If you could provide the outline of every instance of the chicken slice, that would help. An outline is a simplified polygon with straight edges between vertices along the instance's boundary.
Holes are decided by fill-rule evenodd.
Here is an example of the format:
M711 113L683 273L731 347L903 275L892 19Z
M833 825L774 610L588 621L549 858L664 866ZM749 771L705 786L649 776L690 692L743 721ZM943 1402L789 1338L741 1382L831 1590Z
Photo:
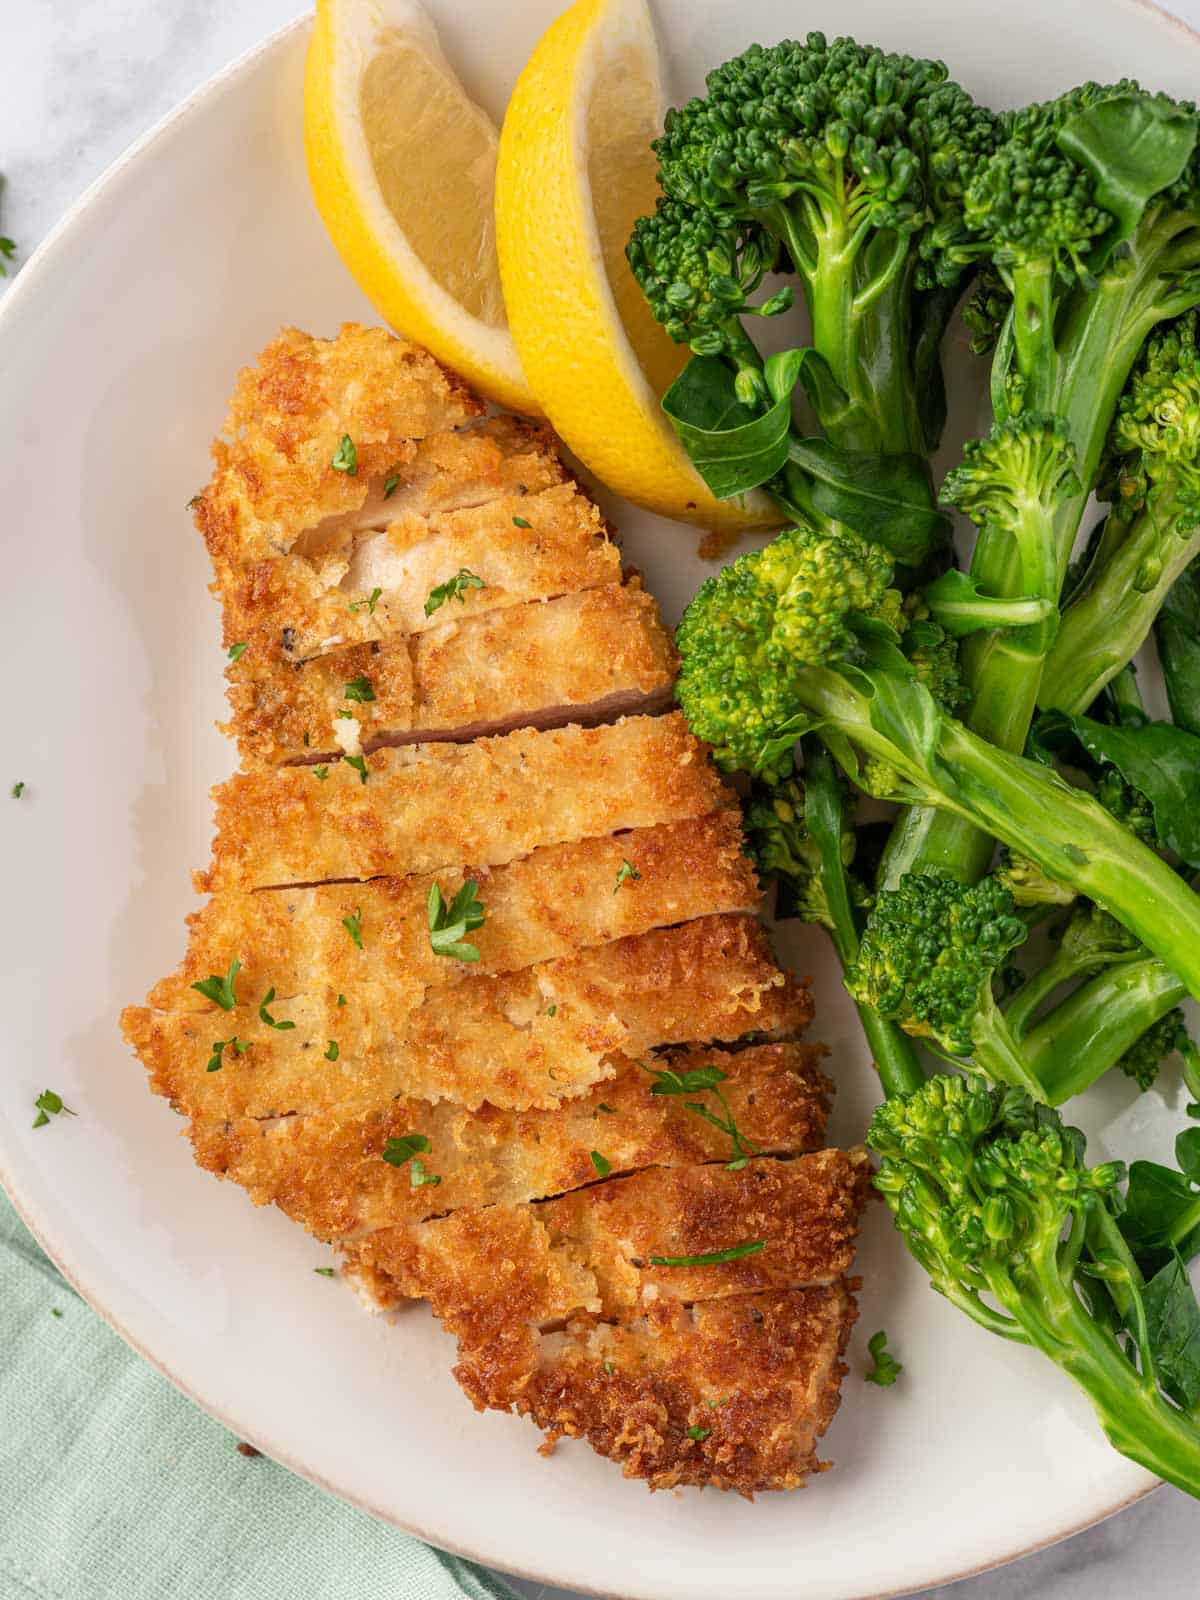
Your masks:
M441 625L419 635L341 649L294 666L280 660L275 637L259 636L226 672L232 714L228 728L248 762L309 762L393 744L449 739L464 741L526 725L548 728L574 722L587 724L662 709L670 702L677 663L670 636L660 622L656 605L636 580L460 618L453 603Z
M440 627L446 605L465 616L620 581L620 557L597 506L571 481L526 495L510 494L477 506L423 516L413 511L396 515L386 528L336 542L312 556L297 553L236 568L215 560L216 591L223 601L226 647L262 634L276 641L281 660L296 662L348 645ZM452 596L433 608L437 591L458 577Z
M238 378L226 425L226 437L214 442L215 474L196 506L196 519L214 561L235 566L287 553L302 533L327 518L356 513L366 501L371 483L412 461L420 438L457 427L482 413L482 403L426 351L381 329L346 324L334 340L317 339L295 328L285 329ZM347 436L355 449L353 463L338 454Z
M329 989L355 996L363 982L389 987L396 996L530 966L594 945L716 913L752 910L760 899L753 866L743 851L739 815L726 809L704 817L543 848L497 868L452 868L435 874L278 890L220 892L190 917L190 946L177 972L153 986L147 1004L162 1011L207 1011L213 1002L193 986L239 960L238 991L259 996L270 986L282 998ZM468 935L480 958L474 965L436 953L429 937L428 897L435 882L445 902L452 902L468 878L474 878L486 921ZM356 919L362 947L348 934L349 919Z
M377 1302L386 1306L406 1297L429 1299L435 1312L469 1349L502 1341L505 1325L545 1331L583 1311L607 1321L627 1321L668 1300L688 1304L722 1297L833 1283L851 1267L860 1214L868 1193L870 1167L865 1151L826 1149L793 1160L753 1159L735 1172L719 1165L653 1168L592 1185L542 1203L463 1210L430 1221L384 1229L344 1246L348 1267L366 1274L364 1282Z
M501 1330L494 1344L460 1344L456 1378L478 1409L492 1408L528 1416L547 1433L545 1452L562 1436L585 1438L595 1451L622 1464L625 1477L644 1479L653 1490L697 1485L736 1491L750 1499L758 1491L795 1489L827 1465L816 1458L817 1443L837 1412L845 1347L858 1313L849 1282L839 1279L823 1287L782 1289L687 1305L672 1299L652 1305L645 1315L617 1326L580 1314L559 1331Z
M809 992L777 967L763 927L747 916L715 916L621 940L513 973L477 978L438 990L362 982L340 993L330 984L262 1012L263 997L235 981L234 1009L175 1015L132 1006L121 1017L126 1037L151 1074L151 1085L187 1114L264 1117L339 1108L346 1114L378 1108L391 1096L454 1101L464 1106L550 1107L615 1074L614 1053L636 1054L663 1044L737 1039L752 1029L773 1036L800 1031L812 1017ZM237 1037L245 1050L229 1044L213 1066L216 1041Z
M520 730L464 746L442 743L381 750L364 757L361 773L344 761L329 767L295 767L239 773L215 790L217 830L212 866L196 878L199 892L422 872L456 864L498 865L548 843L565 842L707 814L732 803L732 796L679 712L665 716L630 718L594 729Z
M618 1058L613 1079L551 1109L516 1112L485 1104L473 1113L449 1102L392 1100L364 1114L347 1118L340 1111L275 1119L198 1117L188 1129L198 1164L245 1187L257 1204L274 1203L323 1240L348 1238L464 1207L510 1205L568 1191L598 1178L592 1152L600 1148L614 1173L652 1166L684 1166L732 1157L730 1136L688 1108L688 1100L725 1114L712 1092L665 1096L653 1093L654 1073L628 1058ZM694 1049L651 1059L653 1068L681 1073L714 1068L726 1075L720 1087L742 1141L766 1153L799 1154L821 1147L833 1088L820 1069L823 1046L784 1042L731 1051ZM388 1143L415 1132L430 1141L422 1164L437 1181L414 1185L409 1165L393 1166L382 1158Z

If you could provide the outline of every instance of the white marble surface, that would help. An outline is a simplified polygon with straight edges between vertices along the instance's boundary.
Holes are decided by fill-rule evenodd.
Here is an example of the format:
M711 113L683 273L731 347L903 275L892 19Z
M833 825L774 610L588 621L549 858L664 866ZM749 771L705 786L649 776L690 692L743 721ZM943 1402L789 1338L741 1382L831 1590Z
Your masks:
M9 181L0 198L0 231L18 241L18 267L76 197L130 143L208 76L302 9L294 0L0 0L0 169ZM1166 1488L1098 1528L1011 1567L954 1586L954 1600L1103 1600L1141 1591L1156 1600L1193 1600L1197 1593L1195 1546L1200 1530L1200 1506ZM1176 0L1172 8L1185 20L1200 27L1200 0ZM524 1583L517 1587L532 1600L574 1600L559 1592ZM936 1537L936 1510L931 1508L931 1539ZM864 1508L864 1532L869 1528L869 1508ZM927 1600L951 1591L930 1591Z

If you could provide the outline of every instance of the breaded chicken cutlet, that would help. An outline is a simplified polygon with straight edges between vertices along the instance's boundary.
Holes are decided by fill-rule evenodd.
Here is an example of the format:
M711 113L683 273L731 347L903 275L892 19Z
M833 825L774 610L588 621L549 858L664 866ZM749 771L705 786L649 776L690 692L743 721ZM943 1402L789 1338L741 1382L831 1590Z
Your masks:
M156 1090L183 1114L197 1161L336 1245L355 1284L379 1308L424 1298L459 1343L458 1378L474 1404L529 1414L549 1437L582 1436L653 1487L705 1483L746 1493L803 1484L837 1403L844 1347L856 1314L849 1271L867 1181L864 1155L822 1149L831 1091L819 1047L796 1042L813 1014L808 989L779 968L755 913L760 893L743 845L737 800L670 703L677 658L653 600L621 565L615 534L569 472L545 428L495 416L422 350L381 330L348 326L330 342L287 329L240 375L211 480L195 504L224 615L230 724L244 767L215 792L218 831L183 963L121 1021Z

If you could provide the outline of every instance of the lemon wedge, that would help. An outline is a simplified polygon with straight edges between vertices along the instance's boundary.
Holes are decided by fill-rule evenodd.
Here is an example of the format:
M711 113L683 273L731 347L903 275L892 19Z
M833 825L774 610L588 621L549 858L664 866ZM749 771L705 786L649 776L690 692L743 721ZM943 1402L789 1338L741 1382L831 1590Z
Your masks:
M777 525L781 517L766 496L757 492L740 503L716 500L696 472L660 408L660 397L687 357L654 322L623 253L635 218L653 209L657 192L655 157L649 143L662 128L663 94L652 24L645 0L578 0L544 33L517 82L501 132L496 181L496 213L500 271L509 323L525 373L546 414L566 443L605 484L626 498L663 515L731 532Z
M343 260L377 310L392 326L426 347L489 398L517 411L540 414L508 328L497 266L494 213L497 130L487 114L469 98L442 53L432 21L415 0L319 0L306 68L304 116L308 171L317 207Z

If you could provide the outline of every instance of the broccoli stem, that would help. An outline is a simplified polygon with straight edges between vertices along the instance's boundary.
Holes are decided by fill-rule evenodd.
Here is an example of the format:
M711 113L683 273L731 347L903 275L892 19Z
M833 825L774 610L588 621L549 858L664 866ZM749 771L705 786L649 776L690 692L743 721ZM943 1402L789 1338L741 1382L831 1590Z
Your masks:
M805 782L805 825L820 853L822 882L830 916L829 932L843 970L858 958L859 934L842 858L842 814L844 799L833 759L819 739L811 735L802 740ZM900 1029L866 1005L855 1006L887 1098L913 1093L926 1079L913 1046Z
M1161 960L1147 958L1121 961L1075 991L1023 1037L1020 1045L1032 1073L1042 1086L1042 1097L1053 1106L1083 1091L1118 1062L1128 1049L1152 1026L1188 996L1187 988Z
M884 731L875 724L873 698L830 669L814 668L804 674L801 692L810 714L844 738L894 768L927 803L942 807L1036 862L1048 875L1073 887L1114 916L1149 949L1175 969L1192 995L1200 997L1200 899L1154 852L1138 841L1090 796L1070 786L1046 768L995 747L949 717L939 715L935 726L928 725L926 704L889 708L878 715ZM902 744L885 731L898 724ZM921 717L921 729L915 737L910 719Z
M1107 560L1098 561L1095 577L1064 610L1060 631L1047 659L1039 696L1040 706L1076 714L1085 712L1102 689L1131 661L1145 641L1172 585L1200 552L1200 530L1187 537L1173 533L1171 526L1182 510L1177 500L1154 497Z
M1188 1414L1170 1404L1158 1390L1143 1339L1140 1371L1134 1367L1111 1332L1088 1313L1071 1278L1063 1269L1073 1247L1081 1250L1086 1223L1076 1218L1069 1239L1060 1246L1056 1237L1034 1250L1018 1284L1007 1272L989 1273L989 1288L1020 1329L1026 1340L1071 1375L1087 1395L1110 1442L1125 1456L1192 1495L1200 1496L1200 1431Z

